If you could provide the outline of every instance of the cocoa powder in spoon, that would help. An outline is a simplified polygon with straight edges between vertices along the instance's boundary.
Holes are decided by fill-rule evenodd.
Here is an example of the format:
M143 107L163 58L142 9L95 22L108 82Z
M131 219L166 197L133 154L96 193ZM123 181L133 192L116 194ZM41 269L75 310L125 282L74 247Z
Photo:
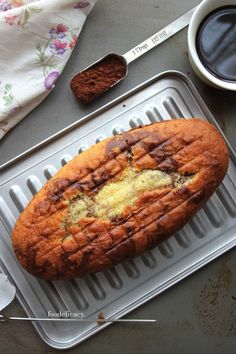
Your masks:
M110 88L126 75L126 67L123 61L118 57L110 55L112 56L105 57L104 59L85 70L74 76L70 83L70 86L74 94L78 99L84 103L90 102L99 96Z

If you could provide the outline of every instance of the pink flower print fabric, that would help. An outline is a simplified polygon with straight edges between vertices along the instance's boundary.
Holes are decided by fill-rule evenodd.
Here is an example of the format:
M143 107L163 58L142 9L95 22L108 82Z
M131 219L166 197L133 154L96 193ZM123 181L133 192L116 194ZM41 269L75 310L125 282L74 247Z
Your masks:
M49 32L50 35L52 39L63 39L68 31L68 27L62 24L58 24L56 27L52 27Z
M32 0L0 0L0 12L6 11L17 7L22 7L20 6L26 5L35 1L38 1L36 0L32 1Z
M79 34L88 15L95 4L96 0L81 1L63 0L0 0L0 35L1 39L0 44L0 140L12 128L26 116L29 112L42 102L54 87L72 52L77 42Z
M57 55L62 55L64 54L66 50L67 44L66 42L62 42L61 40L57 39L55 40L54 40L52 44L50 46L52 54Z

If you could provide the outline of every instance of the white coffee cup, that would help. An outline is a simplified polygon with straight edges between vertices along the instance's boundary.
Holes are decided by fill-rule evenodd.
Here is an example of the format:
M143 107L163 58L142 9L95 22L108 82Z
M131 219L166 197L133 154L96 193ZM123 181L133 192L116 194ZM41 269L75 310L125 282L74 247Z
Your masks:
M188 50L190 62L193 69L199 78L209 85L219 88L236 91L236 83L228 82L220 79L211 74L204 66L201 61L198 54L196 46L196 38L199 27L202 22L206 17L210 13L218 8L226 6L236 6L236 0L203 0L199 5L195 11L191 19L188 30Z

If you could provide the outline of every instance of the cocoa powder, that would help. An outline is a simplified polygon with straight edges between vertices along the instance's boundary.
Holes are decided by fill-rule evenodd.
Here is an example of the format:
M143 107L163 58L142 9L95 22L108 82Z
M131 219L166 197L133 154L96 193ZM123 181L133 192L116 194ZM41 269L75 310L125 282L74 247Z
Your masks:
M90 102L99 96L110 88L121 79L125 76L126 72L126 67L124 63L120 58L113 56L108 56L101 61L97 63L73 77L70 84L72 90L74 94L78 99L84 103Z

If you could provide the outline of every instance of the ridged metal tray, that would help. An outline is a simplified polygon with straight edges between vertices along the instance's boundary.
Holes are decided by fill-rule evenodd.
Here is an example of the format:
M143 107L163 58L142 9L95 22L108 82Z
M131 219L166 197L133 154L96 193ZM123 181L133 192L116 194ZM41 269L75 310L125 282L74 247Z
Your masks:
M236 175L235 154L230 145L231 157L228 173L223 182L204 208L179 232L156 248L138 257L103 272L69 281L46 282L35 278L23 270L17 262L12 251L10 235L16 219L32 197L55 172L77 154L104 138L130 129L140 125L167 119L199 117L217 124L193 85L186 76L178 72L171 71L160 74L102 108L77 122L23 154L1 166L0 187L0 269L9 276L11 282L16 286L18 299L29 316L43 317L47 316L48 311L57 312L61 311L82 312L88 317L96 318L101 311L107 317L119 318L163 291L226 251L236 245ZM35 322L35 328L46 343L55 348L64 349L74 346L108 325L97 325L97 323Z

